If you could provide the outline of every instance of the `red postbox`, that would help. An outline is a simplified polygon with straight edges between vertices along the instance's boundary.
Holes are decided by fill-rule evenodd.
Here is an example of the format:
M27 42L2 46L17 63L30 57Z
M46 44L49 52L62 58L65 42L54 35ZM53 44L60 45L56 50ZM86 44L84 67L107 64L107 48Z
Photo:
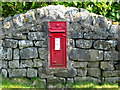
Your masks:
M49 34L49 67L52 68L65 68L66 66L66 22L60 22L62 21L57 22L53 21L54 22L50 21L48 24Z

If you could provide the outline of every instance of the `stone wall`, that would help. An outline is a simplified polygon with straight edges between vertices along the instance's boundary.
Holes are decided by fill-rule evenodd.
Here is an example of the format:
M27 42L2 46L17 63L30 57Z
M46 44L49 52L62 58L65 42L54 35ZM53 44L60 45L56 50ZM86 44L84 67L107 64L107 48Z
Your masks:
M74 7L69 7L59 6L61 5L53 6L51 5L46 7L30 10L23 14L19 14L15 15L12 17L8 17L3 20L1 20L0 24L2 24L2 40L0 40L1 44L0 45L0 68L2 68L2 72L3 76L8 77L40 77L41 80L48 84L55 84L58 82L63 83L81 81L93 81L97 83L106 82L115 83L119 82L120 78L120 64L119 60L120 60L119 56L120 50L120 38L118 34L120 33L119 25L113 25L111 21L100 15L97 15L93 13L88 12L87 10L83 9L82 8L78 9ZM48 22L50 21L66 21L67 25L67 68L59 68L53 69L48 67Z

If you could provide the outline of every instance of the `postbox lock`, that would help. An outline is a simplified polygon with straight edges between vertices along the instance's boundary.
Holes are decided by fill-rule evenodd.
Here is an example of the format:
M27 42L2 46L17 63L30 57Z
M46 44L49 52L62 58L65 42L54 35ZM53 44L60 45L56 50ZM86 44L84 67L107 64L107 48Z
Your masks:
M54 59L53 64L56 64L56 61Z

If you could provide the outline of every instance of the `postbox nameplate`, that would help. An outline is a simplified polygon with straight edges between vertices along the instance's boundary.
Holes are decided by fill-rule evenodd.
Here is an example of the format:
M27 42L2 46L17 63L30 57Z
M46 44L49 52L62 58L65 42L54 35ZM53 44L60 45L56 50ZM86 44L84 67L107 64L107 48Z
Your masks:
M55 50L60 50L60 38L55 38Z

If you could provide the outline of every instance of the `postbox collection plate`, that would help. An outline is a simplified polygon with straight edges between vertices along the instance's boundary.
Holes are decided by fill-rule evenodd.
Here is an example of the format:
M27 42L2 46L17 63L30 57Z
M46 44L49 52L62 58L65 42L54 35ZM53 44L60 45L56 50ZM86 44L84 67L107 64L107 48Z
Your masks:
M49 31L48 29L49 33L49 67L52 68L66 68L66 22L60 22L62 21L58 22L54 22L50 21L49 23L48 21L48 25L49 29L48 27Z

